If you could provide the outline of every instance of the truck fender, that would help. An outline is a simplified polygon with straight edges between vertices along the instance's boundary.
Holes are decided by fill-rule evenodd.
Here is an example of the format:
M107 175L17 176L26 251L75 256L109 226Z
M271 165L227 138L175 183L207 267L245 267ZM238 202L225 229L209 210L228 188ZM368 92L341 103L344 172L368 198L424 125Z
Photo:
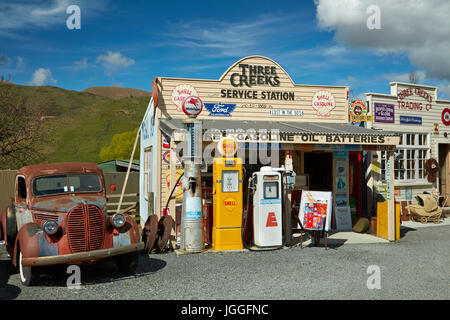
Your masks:
M39 239L39 235L42 234L42 225L35 223L28 223L23 225L19 231L15 240L14 252L12 258L13 266L18 267L17 263L19 255L19 246L22 253L23 257L27 258L32 257L40 257Z
M125 219L126 221L123 227L117 229L118 233L115 233L113 237L113 247L115 248L124 246L137 243L141 241L139 230L135 221L132 216L124 214Z

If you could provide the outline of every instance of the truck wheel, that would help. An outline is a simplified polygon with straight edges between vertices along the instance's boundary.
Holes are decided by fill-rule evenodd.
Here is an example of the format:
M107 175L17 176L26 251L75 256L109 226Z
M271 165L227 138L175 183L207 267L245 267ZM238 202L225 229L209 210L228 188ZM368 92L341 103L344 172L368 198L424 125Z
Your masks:
M39 269L35 267L26 267L22 266L22 253L20 250L19 259L19 263L18 261L20 279L22 284L26 286L31 286L37 283L37 281L39 278Z
M131 275L135 273L138 265L139 259L139 257L138 252L131 252L133 253L129 253L119 256L116 262L120 273L127 275Z

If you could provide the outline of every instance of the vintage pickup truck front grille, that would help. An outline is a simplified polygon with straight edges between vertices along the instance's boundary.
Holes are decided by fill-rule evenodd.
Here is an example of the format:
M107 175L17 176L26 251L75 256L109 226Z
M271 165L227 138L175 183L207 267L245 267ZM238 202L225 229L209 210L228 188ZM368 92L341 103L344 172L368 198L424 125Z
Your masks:
M83 205L73 208L68 215L67 224L67 231L70 248L73 253L83 252L102 249L104 240L104 236L105 222L104 217L100 209L93 205Z

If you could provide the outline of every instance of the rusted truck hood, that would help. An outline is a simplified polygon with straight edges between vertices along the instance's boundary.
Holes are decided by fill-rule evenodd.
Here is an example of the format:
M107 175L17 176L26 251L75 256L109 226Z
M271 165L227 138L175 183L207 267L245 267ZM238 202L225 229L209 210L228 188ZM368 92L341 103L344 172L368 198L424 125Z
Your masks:
M31 208L35 210L49 211L56 212L69 212L75 207L82 203L90 205L94 205L102 209L106 206L106 198L99 196L75 196L71 197L67 197L61 198L62 197L48 199L36 200L32 203Z

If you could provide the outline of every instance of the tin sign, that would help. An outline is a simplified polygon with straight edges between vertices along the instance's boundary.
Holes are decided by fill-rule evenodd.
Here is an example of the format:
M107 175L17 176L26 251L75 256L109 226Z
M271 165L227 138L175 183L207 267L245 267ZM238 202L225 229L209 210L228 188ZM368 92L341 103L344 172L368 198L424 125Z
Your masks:
M422 125L422 117L410 116L400 116L400 124L405 124L418 125Z
M356 123L358 123L362 121L369 121L364 117L367 117L367 107L364 102L357 100L353 102L352 103L349 108L349 114L351 119L350 120Z
M184 101L187 97L192 96L198 97L199 95L197 91L192 85L186 84L180 84L174 88L171 95L171 99L173 103L177 106L177 111L181 112L182 110L182 105Z
M448 108L444 108L442 112L442 121L445 126L449 126L450 124L450 109Z
M199 97L197 96L188 96L183 102L182 106L182 110L186 115L191 116L197 116L202 111L203 107L203 103Z
M336 104L334 96L328 91L326 90L320 90L315 93L312 99L312 106L316 111L318 116L329 116L331 111L336 107Z
M375 122L386 123L394 123L395 121L394 112L394 104L379 103L375 103L374 106L374 120Z
M208 116L231 116L231 112L235 109L236 105L237 104L223 104L219 102L220 103L204 103L205 108L210 112Z

